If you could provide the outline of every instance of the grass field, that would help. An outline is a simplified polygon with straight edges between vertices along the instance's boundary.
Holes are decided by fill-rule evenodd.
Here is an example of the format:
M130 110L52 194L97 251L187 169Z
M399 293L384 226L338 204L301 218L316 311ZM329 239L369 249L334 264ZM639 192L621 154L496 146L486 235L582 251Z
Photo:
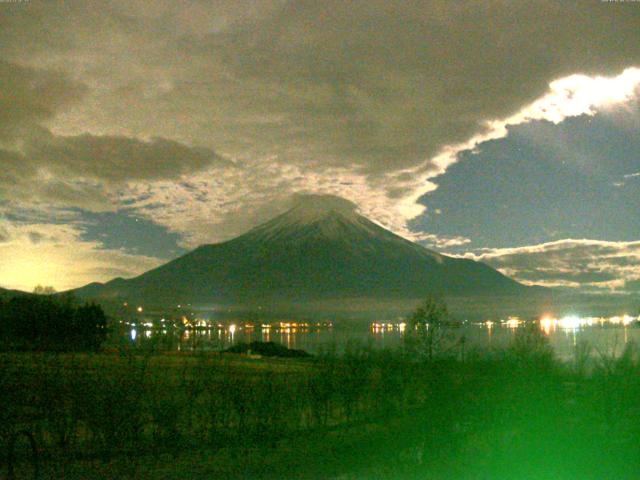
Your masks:
M8 353L0 355L1 444L6 474L10 439L19 431L29 432L36 443L40 478L298 478L389 479L420 478L449 479L640 479L640 364L632 347L620 358L602 356L590 360L578 350L574 363L559 363L541 339L521 337L506 349L418 360L406 351L376 351L353 346L342 356L327 355L306 359L255 359L233 354L82 354ZM34 465L26 435L20 435L15 445L14 465L17 478L33 478Z

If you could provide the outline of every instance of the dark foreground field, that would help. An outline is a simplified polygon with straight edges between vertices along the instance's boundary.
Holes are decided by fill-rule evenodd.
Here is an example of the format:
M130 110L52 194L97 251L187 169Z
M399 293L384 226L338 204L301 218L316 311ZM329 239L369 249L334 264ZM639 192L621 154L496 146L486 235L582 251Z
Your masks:
M559 364L539 337L522 335L507 350L454 354L416 360L415 352L372 351L365 348L350 348L344 356L326 355L308 359L254 359L232 354L187 355L165 354L54 354L22 353L0 354L0 446L3 463L0 479L8 475L12 438L14 478L33 478L36 468L39 478L284 479L640 479L640 365L633 349L617 359L601 355L590 361L579 347L573 364ZM29 438L36 444L36 458L30 448Z

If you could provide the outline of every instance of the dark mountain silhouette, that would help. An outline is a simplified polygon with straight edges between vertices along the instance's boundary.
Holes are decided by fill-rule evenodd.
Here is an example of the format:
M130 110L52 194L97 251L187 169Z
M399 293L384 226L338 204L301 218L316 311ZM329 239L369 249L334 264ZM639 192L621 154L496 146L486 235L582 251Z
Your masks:
M5 289L0 287L0 298L9 298L16 297L31 296L32 294L23 291L17 290Z
M303 302L353 298L400 299L421 297L429 293L460 296L501 296L522 294L529 289L482 263L442 255L396 235L356 213L354 204L336 197L307 197L294 208L232 240L217 244L203 245L185 255L132 279L117 278L105 284L92 283L75 291L78 296L107 299L111 298L160 305L174 305L178 303L239 305L267 302Z

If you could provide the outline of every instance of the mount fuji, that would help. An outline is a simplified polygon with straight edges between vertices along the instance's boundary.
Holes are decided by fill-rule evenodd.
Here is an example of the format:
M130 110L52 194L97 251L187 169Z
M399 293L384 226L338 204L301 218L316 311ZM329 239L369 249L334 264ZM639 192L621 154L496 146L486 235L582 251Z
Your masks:
M110 299L166 306L187 303L194 305L256 305L264 302L281 305L331 300L360 299L393 300L423 297L431 292L445 296L516 296L535 289L522 285L482 263L466 259L455 258L432 251L396 235L357 213L355 205L338 197L326 196L308 196L288 211L234 239L222 243L203 245L188 253L157 268L130 279L117 278L104 284L93 283L74 291L78 296L98 299Z

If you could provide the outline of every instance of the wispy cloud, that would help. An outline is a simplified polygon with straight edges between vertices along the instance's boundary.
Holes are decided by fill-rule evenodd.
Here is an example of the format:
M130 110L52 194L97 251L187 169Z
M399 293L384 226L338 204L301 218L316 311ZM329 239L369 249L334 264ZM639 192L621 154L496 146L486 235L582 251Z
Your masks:
M420 243L428 247L447 248L462 246L471 243L471 240L468 238L459 236L451 237L440 236L431 234L422 234L417 236L416 240Z
M484 249L467 253L460 256L484 262L524 283L548 286L561 286L588 290L637 291L635 286L640 278L640 241L628 242L617 242L583 239L565 239L536 245L511 248Z

